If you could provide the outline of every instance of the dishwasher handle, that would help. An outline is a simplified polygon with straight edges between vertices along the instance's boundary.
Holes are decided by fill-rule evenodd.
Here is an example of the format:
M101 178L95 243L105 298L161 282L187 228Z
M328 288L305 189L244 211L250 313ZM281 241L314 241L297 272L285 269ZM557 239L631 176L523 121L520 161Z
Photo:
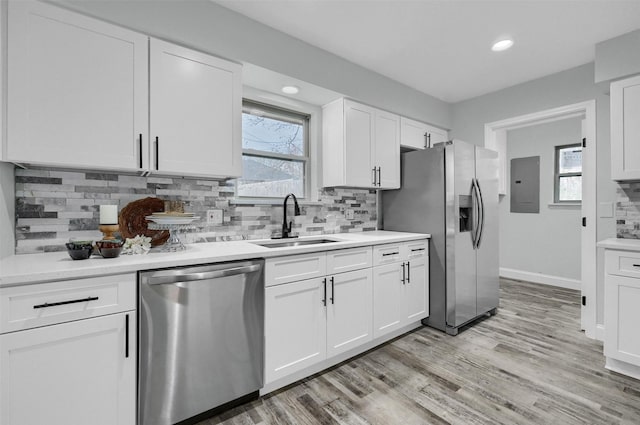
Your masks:
M172 271L148 277L146 283L150 285L175 284L181 282L199 281L231 276L259 271L262 266L260 263L246 266L235 267L219 270L203 272L193 272L182 274Z

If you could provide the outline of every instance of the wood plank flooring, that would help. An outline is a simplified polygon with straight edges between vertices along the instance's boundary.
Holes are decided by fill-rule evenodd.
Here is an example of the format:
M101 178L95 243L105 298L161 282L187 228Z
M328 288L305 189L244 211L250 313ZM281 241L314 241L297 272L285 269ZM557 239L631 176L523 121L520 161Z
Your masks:
M579 329L580 297L577 291L502 279L500 308L497 316L488 318L453 337L427 327L420 328L356 358L286 388L202 422L197 425L229 424L378 424L382 425L411 424L640 424L640 381L605 370L601 343L586 338Z

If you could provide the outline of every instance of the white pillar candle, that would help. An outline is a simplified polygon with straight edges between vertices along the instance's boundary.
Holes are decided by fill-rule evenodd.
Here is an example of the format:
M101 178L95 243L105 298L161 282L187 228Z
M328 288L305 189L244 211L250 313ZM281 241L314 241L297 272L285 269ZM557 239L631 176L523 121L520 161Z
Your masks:
M118 223L118 205L100 205L100 224L111 225Z

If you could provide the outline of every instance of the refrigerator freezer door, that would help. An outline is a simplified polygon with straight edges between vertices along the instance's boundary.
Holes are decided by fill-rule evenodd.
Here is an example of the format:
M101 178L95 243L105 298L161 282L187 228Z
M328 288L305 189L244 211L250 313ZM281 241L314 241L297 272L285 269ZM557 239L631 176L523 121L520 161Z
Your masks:
M465 204L468 199L472 199L472 183L475 176L475 146L467 143L457 141L445 147L446 199L445 213L446 217L446 247L447 268L446 297L447 309L446 322L448 327L457 327L476 317L476 253L474 248L472 235L477 229L466 231L460 227L461 213L465 211ZM476 223L475 217L471 222Z
M476 251L477 261L477 310L476 315L481 315L498 307L499 299L499 279L498 238L498 161L496 152L484 148L476 147L476 177L484 208L484 222L479 245Z

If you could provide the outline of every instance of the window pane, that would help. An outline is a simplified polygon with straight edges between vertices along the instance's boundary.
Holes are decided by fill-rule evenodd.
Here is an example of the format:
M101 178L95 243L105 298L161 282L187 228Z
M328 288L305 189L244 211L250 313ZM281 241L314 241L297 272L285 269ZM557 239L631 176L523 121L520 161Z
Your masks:
M237 188L239 196L252 197L284 197L289 193L293 193L300 198L304 198L304 162L243 155L243 177L238 180Z
M252 149L270 152L293 155L306 156L304 137L304 125L301 123L294 123L289 121L270 118L244 112L242 122L242 137L243 149Z
M582 147L569 147L565 148L559 149L559 162L558 160L559 167L558 174L568 173L580 173L582 170Z
M567 177L559 177L559 186L558 191L559 201L581 201L582 189L582 176L571 176Z

